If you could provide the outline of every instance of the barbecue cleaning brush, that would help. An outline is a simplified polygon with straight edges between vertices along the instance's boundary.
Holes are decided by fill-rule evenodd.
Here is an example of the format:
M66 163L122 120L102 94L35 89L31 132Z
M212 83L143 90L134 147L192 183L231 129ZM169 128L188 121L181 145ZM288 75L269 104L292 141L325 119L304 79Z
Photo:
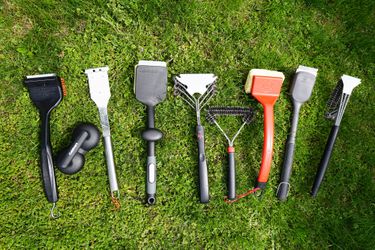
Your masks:
M311 194L315 198L325 174L333 150L334 144L338 134L340 124L342 119L351 94L354 88L358 86L362 81L358 78L352 77L347 75L343 75L338 83L331 96L327 104L327 111L325 115L326 118L335 121L330 133L325 149L323 156L320 163L318 171L316 175Z
M228 146L227 150L228 154L228 164L229 162L228 171L228 194L227 199L232 200L236 199L236 192L235 169L235 159L234 152L235 154L234 142L237 137L240 133L243 128L246 124L250 124L253 120L255 113L252 108L242 107L210 107L207 112L206 119L207 117L208 122L217 126L227 140L228 142ZM217 121L218 116L237 116L242 118L243 123L231 139L228 135L222 128Z

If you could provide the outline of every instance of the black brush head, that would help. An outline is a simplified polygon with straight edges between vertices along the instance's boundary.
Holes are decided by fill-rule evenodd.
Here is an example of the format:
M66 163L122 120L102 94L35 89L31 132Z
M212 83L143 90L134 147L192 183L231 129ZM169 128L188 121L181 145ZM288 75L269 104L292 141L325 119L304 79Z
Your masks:
M161 102L166 98L167 90L167 68L164 64L157 62L158 64L153 65L153 64L142 63L142 61L136 66L135 73L135 92L137 100L148 106L154 106Z
M325 116L327 119L334 120L336 119L338 110L340 105L340 102L343 90L343 83L341 79L337 84L328 101L327 102L327 110L325 114Z
M209 107L207 111L206 117L207 121L211 123L211 124L215 122L217 116L241 116L244 123L248 124L252 122L256 112L251 108L247 107Z
M64 81L54 74L44 74L46 75L41 75L27 76L24 81L24 82L28 89L30 97L35 106L41 111L46 112L50 111L60 103L63 97L64 90L62 85Z
M180 83L174 78L174 82L175 82L174 86L174 90L173 92L174 96L178 96L182 94L181 93L182 91L186 91L186 86Z

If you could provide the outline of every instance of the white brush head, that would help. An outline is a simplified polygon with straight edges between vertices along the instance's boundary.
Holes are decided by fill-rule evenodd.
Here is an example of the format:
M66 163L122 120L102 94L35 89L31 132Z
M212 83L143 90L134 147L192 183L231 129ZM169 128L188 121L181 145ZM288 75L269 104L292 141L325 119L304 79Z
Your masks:
M361 83L361 79L347 75L343 75L341 78L341 79L343 83L343 93L345 93L349 95L351 94L352 90L356 87Z
M215 83L218 77L213 74L181 74L175 77L175 79L180 83L186 86L186 91L192 96L197 93L201 95L203 95L207 90L209 85Z
M110 91L108 75L108 73L107 73L109 69L108 67L98 67L100 68L96 68L86 69L85 72L88 78L89 87L90 91L90 95L91 99L95 102L98 107L106 107L111 96Z
M256 76L262 76L271 77L280 78L284 81L285 77L283 73L278 71L267 70L263 69L253 69L249 72L245 85L245 92L249 94L251 92L253 81L253 77Z

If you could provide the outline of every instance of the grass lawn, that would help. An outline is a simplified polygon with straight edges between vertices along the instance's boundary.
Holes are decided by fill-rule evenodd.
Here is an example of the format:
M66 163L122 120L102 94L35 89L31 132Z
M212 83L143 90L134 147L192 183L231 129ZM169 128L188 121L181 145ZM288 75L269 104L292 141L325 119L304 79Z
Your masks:
M292 1L240 0L212 1L175 1L153 0L105 1L1 0L0 7L0 249L41 248L155 248L302 249L372 249L375 245L375 104L374 90L375 70L375 2L371 0ZM206 131L206 152L208 161L211 202L207 205L199 204L197 155L194 112L180 99L173 96L172 76L179 73L215 73L218 77L218 94L211 100L211 105L253 106L258 110L257 119L242 132L236 142L237 179L238 193L242 193L253 187L259 170L263 140L263 117L261 105L243 92L248 71L253 68L281 70L286 76L280 97L275 107L275 142L272 169L267 189L262 199L251 196L231 205L222 202L226 191L226 141L215 126L203 121ZM65 78L68 94L51 115L51 141L55 154L70 142L72 130L78 122L90 122L100 126L98 111L90 98L84 68L108 65L112 97L109 104L109 113L116 166L121 193L121 209L116 211L109 197L109 188L102 142L86 155L86 164L79 174L68 176L56 170L60 198L58 208L62 215L57 221L49 218L50 205L45 198L40 179L39 154L39 116L23 83L25 75L55 72ZM158 173L157 206L145 206L145 180L146 146L140 135L146 123L146 108L135 99L133 91L134 66L141 59L168 61L168 97L156 110L156 126L164 132L163 140L157 143ZM285 143L290 126L292 104L288 92L294 71L300 64L319 68L318 77L311 100L301 110L290 195L287 202L280 203L275 196L282 164ZM312 200L309 193L332 123L323 118L326 102L342 73L362 78L362 84L355 89L346 111L329 167L317 198ZM232 129L240 125L240 120L224 119L223 128Z

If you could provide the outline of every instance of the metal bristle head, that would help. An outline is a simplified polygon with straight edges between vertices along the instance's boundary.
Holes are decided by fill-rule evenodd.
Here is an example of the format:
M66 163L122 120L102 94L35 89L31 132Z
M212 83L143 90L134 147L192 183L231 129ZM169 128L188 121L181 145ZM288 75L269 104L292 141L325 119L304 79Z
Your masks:
M334 120L336 119L339 107L343 89L343 83L341 79L336 86L329 99L327 102L327 110L325 114L325 117L328 119Z
M246 107L210 107L208 110L206 119L211 123L214 123L216 116L241 116L244 123L249 124L253 120L255 113L255 112L252 108Z
M215 122L215 115L208 111L206 114L206 118L207 120L210 124L214 124Z
M175 87L173 93L174 96L179 96L180 95L180 91Z

